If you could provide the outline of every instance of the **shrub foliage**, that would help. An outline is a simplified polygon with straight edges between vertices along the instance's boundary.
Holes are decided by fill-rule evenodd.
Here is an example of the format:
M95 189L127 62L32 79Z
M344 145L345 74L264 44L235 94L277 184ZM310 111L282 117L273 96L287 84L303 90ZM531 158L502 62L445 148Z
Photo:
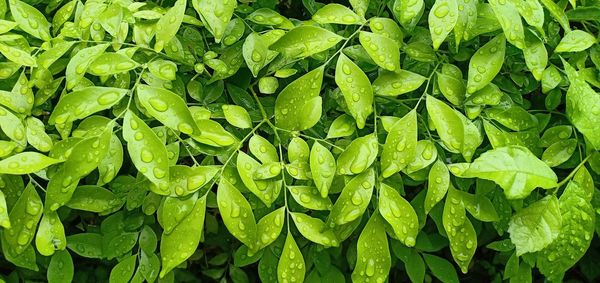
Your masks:
M598 280L597 210L600 204L594 181L600 172L600 78L600 47L597 42L600 5L597 1L509 0L351 0L347 3L319 3L312 0L169 0L136 2L129 0L0 0L0 208L1 274L7 282L39 281L60 282L214 282L391 282L472 281Z

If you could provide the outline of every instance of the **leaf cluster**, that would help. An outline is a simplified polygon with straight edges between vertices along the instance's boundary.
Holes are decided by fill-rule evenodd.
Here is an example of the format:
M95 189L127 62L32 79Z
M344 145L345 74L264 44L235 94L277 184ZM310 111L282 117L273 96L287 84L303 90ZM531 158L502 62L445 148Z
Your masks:
M517 282L577 280L592 281L600 279L597 262L600 201L595 182L600 176L600 47L598 37L600 2L591 0L353 0L340 4L314 1L234 0L168 0L164 1L98 0L0 0L0 276L2 282L45 281L52 282L413 282L504 281Z

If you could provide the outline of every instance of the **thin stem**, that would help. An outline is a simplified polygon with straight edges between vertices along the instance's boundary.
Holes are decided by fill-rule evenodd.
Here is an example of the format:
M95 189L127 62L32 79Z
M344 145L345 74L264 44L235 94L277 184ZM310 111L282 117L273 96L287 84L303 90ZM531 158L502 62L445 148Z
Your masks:
M422 94L417 102L416 107L415 105L414 109L417 109L420 103L427 93L430 83L437 69L441 63L442 62L438 62L427 79L426 78L427 82L425 88Z
M571 179L573 178L573 177L582 166L590 159L592 155L588 155L585 159L580 162L577 167L572 170L571 173L555 186L553 193L554 194L556 193L557 189L564 185L565 184Z
M181 143L188 153L193 162L194 162L195 166L200 166L200 165L195 158L192 153L189 149L187 145L180 137L176 132L171 129L169 129L178 140Z
M286 213L287 231L290 232L290 212L288 204L287 187L287 185L285 179L285 172L282 167L281 180L282 179L284 195L284 202ZM281 144L281 142L278 147L279 149L279 155L281 166L283 166L284 162L283 157L283 152Z
M238 144L238 145L235 149L231 151L231 154L230 154L225 162L223 162L222 166L217 173L215 178L213 178L212 184L209 186L212 187L216 182L216 180L221 178L222 174L225 169L229 164L235 155L241 148L244 145L245 141L249 139L265 122L264 120L263 120L256 125Z
M243 18L236 13L234 13L235 17L239 18L252 32L257 32L252 28L253 27L249 25L244 18Z
M29 177L31 183L32 183L43 191L46 192L45 188L44 188L29 174L26 175Z
M350 41L352 39L356 36L369 21L368 20L360 26L359 27L356 31L347 38L345 40L341 47L324 63L324 65L328 65L332 59L336 57L336 55L337 55L342 52L342 51L345 47Z

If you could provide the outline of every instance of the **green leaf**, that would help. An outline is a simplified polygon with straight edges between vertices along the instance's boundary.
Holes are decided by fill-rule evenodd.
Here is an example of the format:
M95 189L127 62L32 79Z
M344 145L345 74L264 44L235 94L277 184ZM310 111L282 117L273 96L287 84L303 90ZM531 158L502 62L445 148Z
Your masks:
M506 37L506 40L517 48L522 49L526 47L525 41L524 28L522 22L521 17L517 8L512 2L508 2L504 0L491 0L489 2L503 30Z
M574 30L567 33L561 40L554 50L555 53L564 52L578 52L583 51L587 49L597 42L594 36L584 31L580 30Z
M543 28L543 24L545 19L544 14L543 8L539 1L535 0L515 1L514 0L510 2L518 9L519 13L528 24L534 27L543 34L544 33Z
M429 23L429 28L431 35L434 50L437 50L444 41L448 35L455 27L458 21L458 7L457 0L436 0L429 13L428 19Z
M160 260L156 254L148 254L142 250L140 254L140 261L138 269L136 273L140 272L145 279L149 282L156 280L159 274L160 266ZM136 277L136 274L133 275Z
M318 142L315 142L311 150L310 155L310 168L314 182L320 193L321 197L325 198L328 194L330 188L332 184L336 170L336 163L334 158L331 152L326 148Z
M160 18L156 24L156 32L155 36L156 42L154 46L154 50L159 53L164 47L176 34L182 22L185 11L187 4L187 0L177 0L171 8ZM193 1L194 5L198 1ZM207 6L206 9L210 9Z
M171 197L180 197L189 195L199 190L209 183L217 173L220 167L216 166L200 166L190 167L182 165L169 166L169 192ZM205 190L201 190L201 192L205 192Z
M39 225L35 240L36 247L39 253L45 256L50 256L58 250L64 250L67 244L63 225L57 213L53 211L45 211Z
M164 195L168 194L169 184L169 170L167 149L157 136L144 121L139 118L132 111L127 111L124 116L123 129L123 136L127 143L128 152L136 168L157 187L156 193Z
M109 190L101 187L90 185L84 185L76 188L70 200L66 205L68 208L98 213L101 215L107 214L113 211L113 209L122 207L123 202L116 194Z
M600 114L600 98L594 90L581 78L576 70L568 63L564 61L563 62L564 67L570 82L570 83L566 96L566 113L570 120L577 130L583 134L596 149L600 148L600 125L591 121L598 121Z
M235 105L223 105L222 108L226 119L230 124L239 128L252 128L252 121L250 116L248 112L245 108Z
M194 8L198 13L202 21L214 37L216 42L219 43L223 36L229 22L237 5L237 1L231 0L224 0L220 1L216 0L192 0L192 4Z
M391 38L380 34L361 31L359 34L359 39L360 43L375 63L382 68L391 71L396 71L400 70L400 60L399 47L398 43Z
M9 216L11 222L10 228L4 230L2 234L3 253L9 253L15 256L17 256L25 252L30 246L30 244L34 238L37 225L42 215L43 204L38 194L32 184L29 184L22 193L10 211Z
M65 250L61 251L57 251L52 257L48 266L47 273L47 279L49 283L65 283L72 282L74 273L74 268L73 261L69 252Z
M366 11L368 8L369 4L369 0L351 0L349 1L353 9L359 16L364 18Z
M91 64L104 53L104 51L108 48L109 44L101 44L93 46L82 49L77 53L73 56L67 65L66 70L66 83L67 89L72 89L80 83L84 77L85 73L88 69Z
M165 197L163 201L158 209L157 213L157 217L158 221L164 230L164 234L170 234L193 210L198 199L198 194L194 194L188 197L176 198L178 197Z
M555 195L547 196L523 209L514 214L511 219L508 230L511 240L516 247L517 256L542 250L555 240L559 235L562 222L562 218L558 200Z
M353 282L366 282L372 279L376 282L384 282L388 276L391 266L391 258L383 219L376 211L369 220L358 238L357 247L357 261L352 276Z
M332 208L332 203L330 199L326 196L324 197L320 195L318 190L314 187L306 186L288 186L288 189L295 201L305 208L315 210L328 210Z
M366 119L373 111L373 89L369 80L365 73L344 54L340 54L336 64L335 77L335 81L343 94L349 114L352 115L356 122L358 128L361 129L365 127Z
M319 9L312 17L314 21L320 24L340 24L347 25L358 24L362 23L361 17L348 8L340 4L332 3L333 4L328 4Z
M277 197L279 193L281 185L281 181L265 180L254 180L255 173L259 168L261 164L248 155L240 151L237 158L237 164L238 172L245 186L254 194L266 205L269 207ZM266 147L262 146L266 150Z
M160 249L162 260L162 268L159 277L164 278L167 273L193 255L197 248L203 231L206 208L206 196L198 198L192 210L170 234L163 233L160 243Z
M0 105L0 128L9 139L15 142L20 146L25 147L27 143L26 136L26 130L20 118L5 108Z
M560 73L557 68L553 65L550 65L543 71L542 76L542 93L546 93L555 88L561 82L562 78Z
M442 67L442 71L436 73L438 87L446 99L450 102L455 105L461 105L465 99L466 87L462 77L462 73L460 69L454 65L450 64L443 64Z
M504 126L512 130L517 131L521 131L530 129L538 126L538 121L536 117L528 112L528 111L517 105L512 105L507 107L505 106L499 106L491 108L486 109L485 112L490 118L498 122Z
M334 230L327 229L327 227L321 219L308 216L308 215L300 213L291 213L292 218L299 232L307 239L312 242L328 247L332 246L336 248L339 244L339 241Z
M21 73L21 74L10 92L8 91L0 91L0 105L3 105L7 108L17 113L30 114L34 101L34 95L29 85L29 82L25 73Z
M51 150L53 145L53 142L51 138L45 131L45 127L44 123L40 120L34 117L29 117L25 119L26 125L26 130L27 140L29 144L39 151L43 152L47 152Z
M257 228L252 209L244 196L228 181L224 179L221 179L217 192L217 203L224 223L230 233L240 241L252 249L256 243L256 238Z
M378 142L375 134L369 134L369 135L354 139L339 156L337 160L337 173L341 175L353 175L361 173L367 170L372 165L376 158L378 153Z
M260 70L267 64L272 60L277 53L273 51L268 50L268 46L260 36L260 35L256 33L252 33L246 37L243 46L243 56L246 63L249 68L254 76L257 77Z
M403 33L397 23L392 19L380 17L374 17L369 19L369 27L375 34L379 34L394 40L399 45L401 45L403 40Z
M450 166L450 171L455 175L464 178L477 178L490 180L495 182L504 189L505 194L508 199L521 199L526 197L537 187L548 189L555 187L557 184L557 176L544 162L540 160L526 148L519 146L508 146L493 149L484 153L470 164L454 164Z
M542 40L528 30L525 34L526 46L523 50L523 52L526 63L527 66L532 73L534 77L538 81L542 79L542 76L548 62L548 54L545 46ZM534 2L538 3L537 1Z
M458 196L461 200L466 210L476 219L485 222L494 222L499 220L499 217L491 201L486 197L482 195L474 194L470 194L466 192L462 191L456 191Z
M0 161L0 174L5 174L22 175L37 172L52 165L63 162L61 161L36 152L22 152L7 158Z
M458 10L458 17L456 23L454 27L454 33L456 46L458 47L462 38L467 38L470 32L474 29L477 22L477 7L478 3L476 1L462 0L457 0Z
M410 279L413 283L423 282L425 277L425 264L422 257L416 252L410 252L409 256L405 262L406 271Z
M554 1L548 0L540 0L540 1L546 8L554 18L560 24L563 29L567 32L571 31L569 24L569 20L565 14L564 9L558 6Z
M119 88L90 86L69 93L63 94L60 100L54 109L49 119L49 124L66 124L86 117L97 112L111 108L123 98L128 92L128 90Z
M11 226L10 218L9 217L5 194L1 191L0 192L0 226L8 230Z
M32 67L37 67L36 61L33 56L30 55L29 52L0 43L0 53L9 60L20 65Z
M371 199L374 185L375 177L373 169L369 169L351 179L344 187L340 195L331 210L331 212L327 220L327 224L330 228L352 222L362 216L366 209Z
M435 145L432 141L428 140L418 140L416 147L416 152L415 159L407 166L403 172L410 174L418 171L425 168L437 160L438 152Z
M113 134L111 138L109 147L105 157L104 157L98 166L99 176L98 180L97 185L102 185L108 183L114 179L118 173L123 164L123 146L120 140L117 136Z
M108 52L104 53L94 60L89 66L87 72L88 72L96 76L104 76L117 74L129 71L139 67L139 64L124 54Z
M278 127L289 130L294 130L299 131L308 129L312 127L317 123L321 116L322 108L322 99L319 95L323 79L324 67L322 66L311 71L290 83L279 93L275 102L275 122Z
M433 275L441 281L445 283L459 283L458 277L456 271L450 262L443 258L434 255L424 254L423 253L423 257L427 265L431 271Z
M373 83L373 89L375 94L383 96L395 96L411 92L417 89L425 82L427 78L415 73L409 71L403 70L398 70L395 72L381 72L377 78Z
M308 25L302 25L291 30L270 46L270 48L282 54L283 56L294 59L307 57L312 55L329 49L334 46L344 38L332 32L322 28Z
M468 93L473 93L481 89L491 82L499 72L504 62L504 59L506 47L506 41L504 35L500 34L480 48L478 50L469 61L469 69L467 87Z
M150 114L166 126L170 128L192 136L202 136L202 132L195 123L190 111L187 107L185 102L181 97L174 93L162 88L158 88L145 85L138 85L136 93L137 93L140 102Z
M415 246L419 225L417 215L414 209L407 200L402 197L398 192L391 187L385 184L381 184L380 188L379 207L380 214L391 226L397 238L404 244L409 247Z
M549 167L555 167L569 160L575 151L577 146L577 139L568 139L566 140L559 141L551 145L543 152L541 160L545 162Z
M69 235L67 238L67 247L77 254L83 257L90 258L97 258L99 259L103 257L102 242L102 235L98 233L79 233L77 234Z
M303 282L305 277L306 269L304 258L293 237L290 233L288 233L284 244L282 253L277 266L277 278L279 282L289 281L292 282Z
M129 282L134 273L135 267L137 261L137 257L135 254L124 259L112 268L109 279L109 283L114 283Z
M288 151L288 158L290 162L308 162L310 153L310 149L308 145L305 140L299 137L295 137L291 139L287 149Z
M162 80L171 81L176 79L177 66L174 62L166 60L157 59L148 63L148 69L151 74Z
M248 19L257 24L261 25L276 26L283 29L290 29L294 27L293 23L288 19L281 15L275 11L268 8L259 8L246 17Z
M453 188L449 188L443 212L443 226L448 236L448 239L450 243L450 249L455 262L457 263L463 273L467 273L471 261L475 252L477 245L477 235L470 220L466 216L465 205L461 196L460 192Z
M81 178L89 174L96 169L100 162L106 154L110 140L112 129L112 122L99 136L88 138L76 143L70 151L71 153L65 162L54 175L50 180L47 187L46 200L46 206L54 211L61 206L66 204L70 199Z
M344 137L352 135L356 129L356 124L351 115L343 114L334 119L327 133L327 139Z
M437 160L430 169L428 177L429 182L428 183L427 192L424 205L425 213L428 214L436 204L440 202L446 194L448 190L450 183L450 177L448 169L444 163L440 160Z
M51 37L49 31L50 25L45 16L38 10L34 7L24 2L17 0L10 0L10 10L11 14L15 21L19 26L19 28L31 35L37 38L41 39L45 41L50 41Z
M382 177L387 178L402 170L407 166L409 162L413 160L416 154L417 138L417 115L415 109L396 122L389 132L384 145L381 157Z
M248 148L249 146L250 151L259 161L263 163L274 162L278 162L279 158L277 153L277 149L266 139L259 135L255 134L250 138Z
M285 207L281 207L277 209L266 215L258 221L257 226L257 234L256 239L261 241L256 245L255 249L259 250L268 246L274 242L279 236L283 228L284 222L285 212Z
M443 102L428 95L426 99L426 103L427 111L436 129L446 148L452 152L461 152L466 161L470 161L476 148L480 145L483 139L478 127L461 113L455 110Z
M409 1L399 0L395 0L393 4L392 9L394 16L398 21L405 29L412 30L416 25L420 19L422 15L424 10L425 4L423 0L415 0Z
M594 189L593 181L588 171L583 167L577 171L572 181L570 181L559 200L559 205L562 221L557 238L545 248L540 253L537 259L537 266L541 273L548 278L552 279L561 280L563 274L578 262L589 248L594 232L595 215L593 207L590 202Z

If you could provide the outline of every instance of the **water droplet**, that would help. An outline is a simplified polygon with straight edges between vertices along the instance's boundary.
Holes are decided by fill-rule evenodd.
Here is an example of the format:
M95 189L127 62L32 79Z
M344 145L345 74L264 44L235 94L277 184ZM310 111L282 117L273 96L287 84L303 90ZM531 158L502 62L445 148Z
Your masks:
M253 61L258 62L262 60L262 57L260 53L259 54L257 50L253 51L251 57Z
M347 15L343 17L342 20L347 23L353 23L357 22L357 20L354 16L350 15Z
M362 204L362 197L358 191L354 193L351 199L351 200L353 204L358 206L358 205Z
M178 125L178 128L182 133L189 134L193 133L193 128L190 124L183 122Z
M399 141L396 146L396 150L400 152L404 150L406 148L406 144L405 139L403 139Z
M148 102L153 109L160 112L164 112L164 111L168 110L168 104L161 99L159 98L150 98L148 101Z
M232 207L230 215L232 218L236 218L240 216L240 208L237 204L233 204Z
M148 163L152 161L154 156L153 157L153 153L149 150L144 148L143 150L142 148L141 154L140 156L142 161Z
M369 259L367 264L365 272L367 276L371 277L372 276L375 274L375 263L374 259Z
M442 3L435 9L434 14L436 17L441 18L446 16L449 12L449 8L447 3Z
M349 65L347 64L343 64L342 69L342 70L344 74L349 75L351 74L351 69Z

